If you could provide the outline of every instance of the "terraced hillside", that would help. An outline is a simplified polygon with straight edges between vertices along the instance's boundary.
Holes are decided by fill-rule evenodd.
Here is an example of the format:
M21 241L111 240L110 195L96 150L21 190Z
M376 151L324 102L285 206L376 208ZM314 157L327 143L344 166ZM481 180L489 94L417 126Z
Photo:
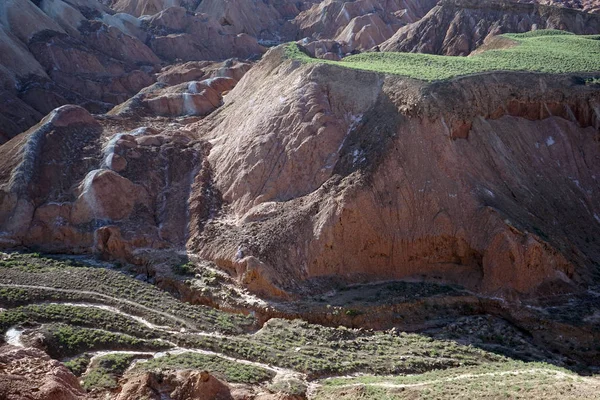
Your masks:
M600 380L580 377L565 369L538 362L528 363L513 360L492 347L466 345L451 339L438 339L440 333L414 334L394 330L382 331L323 326L298 320L270 319L261 326L253 316L228 313L204 306L187 304L150 284L134 278L126 267L108 269L92 266L83 261L56 260L35 254L2 253L0 269L0 331L11 346L36 346L62 362L78 376L90 396L113 392L122 385L140 374L189 370L204 370L232 385L245 385L253 390L319 399L342 398L447 398L455 390L457 395L466 396L495 393L493 376L510 376L509 392L521 395L550 393L559 389L574 398L600 388ZM418 290L427 297L436 292L421 286Z

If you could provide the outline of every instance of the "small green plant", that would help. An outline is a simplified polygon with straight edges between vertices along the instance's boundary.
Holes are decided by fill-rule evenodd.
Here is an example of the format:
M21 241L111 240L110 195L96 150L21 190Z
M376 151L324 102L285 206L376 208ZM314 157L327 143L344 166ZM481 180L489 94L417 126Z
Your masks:
M193 263L190 262L185 264L175 265L172 268L172 270L175 274L185 276L194 275L195 273L195 267Z
M82 375L86 370L91 358L88 354L85 353L68 361L64 362L64 364L74 375L78 377Z
M216 356L193 353L185 353L174 355L167 355L163 357L152 359L146 362L139 363L136 367L142 370L166 369L177 370L189 369L198 370L206 370L218 376L222 376L227 382L254 384L270 380L274 376L273 372L258 367L236 363Z
M126 370L137 356L128 354L111 354L99 358L95 360L94 365L87 374L86 373L82 380L82 386L85 390L89 391L93 389L113 389L118 387L118 379Z

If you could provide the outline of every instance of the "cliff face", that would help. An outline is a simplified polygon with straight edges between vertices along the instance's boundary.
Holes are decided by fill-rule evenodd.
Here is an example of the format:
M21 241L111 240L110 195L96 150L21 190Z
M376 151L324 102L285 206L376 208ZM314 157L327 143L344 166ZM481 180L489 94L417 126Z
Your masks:
M466 56L484 43L487 38L499 34L525 32L536 29L560 29L579 34L597 34L600 30L600 16L566 8L551 7L534 3L520 3L508 1L443 0L424 17L415 23L402 27L388 40L380 46L382 51L417 52L458 56Z
M291 62L278 62L277 50L254 68L228 98L226 107L199 125L199 132L213 144L209 159L214 173L215 185L228 205L221 216L208 225L202 235L193 234L189 247L237 273L250 287L272 293L309 289L323 278L348 281L417 277L452 281L489 293L506 290L523 293L580 283L596 272L594 264L599 249L594 238L598 232L597 171L598 91L588 86L575 84L572 77L513 74L491 74L457 79L446 83L430 84L322 65L297 65Z
M284 296L320 290L332 281L350 283L371 280L410 278L454 282L483 293L509 292L527 294L549 290L569 290L588 281L597 271L599 223L597 138L600 125L600 94L582 77L516 73L491 73L432 83L318 64L303 64L283 58L283 48L277 48L248 72L224 99L224 105L200 122L177 129L158 126L114 134L110 119L97 121L80 107L64 107L55 111L38 126L2 146L0 223L4 245L25 245L58 252L94 252L139 263L137 248L184 248L217 263L258 294ZM170 113L205 102L236 85L234 78L219 78L149 91L114 111L121 119L142 109Z

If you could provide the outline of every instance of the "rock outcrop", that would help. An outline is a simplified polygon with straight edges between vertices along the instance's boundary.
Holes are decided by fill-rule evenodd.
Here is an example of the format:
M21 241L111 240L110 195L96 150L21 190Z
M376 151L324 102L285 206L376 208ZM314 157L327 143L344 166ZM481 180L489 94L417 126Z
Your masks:
M298 30L297 39L308 37L318 40L331 39L348 46L353 50L365 50L373 47L390 38L400 27L418 20L437 4L438 0L417 1L407 0L358 0L354 1L326 0L301 13L293 22Z
M419 21L401 28L389 39L379 47L383 51L416 52L457 56L466 56L485 42L486 38L503 33L516 33L539 29L557 29L569 31L578 34L600 34L600 16L593 14L587 14L578 10L541 5L536 3L526 4L509 1L488 0L484 1L466 0L443 0Z
M206 371L199 371L184 370L175 372L163 372L159 378L154 373L145 373L127 377L119 394L115 400L135 400L143 398L156 399L164 398L160 394L167 395L169 399L178 400L233 400L229 386Z
M178 59L186 61L199 60L223 60L234 57L246 58L257 57L263 54L265 50L258 43L256 38L244 33L229 33L213 18L206 14L194 14L182 7L171 7L145 20L145 24L153 35L150 40L150 45L154 52L164 60L171 61Z
M537 2L541 4L551 5L561 7L565 7L577 9L587 12L597 13L600 12L600 2L597 0L519 0L522 2Z
M42 351L34 348L19 348L11 346L0 346L0 391L3 399L10 400L84 400L86 396L77 378L62 364L52 359Z
M64 106L54 111L39 124L0 147L2 153L0 196L0 236L4 244L9 246L22 245L58 252L98 252L110 257L133 260L133 250L140 248L158 248L183 246L187 238L187 201L191 184L202 165L204 147L177 132L161 133L152 129L139 129L106 137L102 126L83 108L75 106Z
M322 65L303 65L279 59L279 48L251 70L227 98L227 106L201 123L198 130L213 146L209 157L216 187L228 205L223 215L198 229L192 216L190 248L234 273L242 282L260 294L278 295L317 288L320 282L415 278L455 282L485 293L512 292L525 294L545 290L562 290L583 283L597 272L593 264L600 250L593 239L598 233L599 203L595 201L597 164L595 139L600 123L598 91L582 83L574 85L573 77L512 74L490 74L433 84Z
M95 0L44 0L37 2L26 0L11 0L0 3L0 50L3 55L0 62L0 144L31 127L52 110L66 104L77 104L94 113L103 113L131 98L141 90L155 83L160 64L187 61L222 61L233 57L248 58L260 57L265 50L253 36L231 31L206 14L196 14L183 7L168 7L157 14L140 19L125 13L116 13ZM180 4L192 7L184 1Z
M251 64L232 59L221 63L201 62L190 62L165 68L158 76L158 83L141 91L131 99L110 111L111 115L148 116L163 116L168 117L191 116L206 116L222 105L224 95L230 91L251 67Z

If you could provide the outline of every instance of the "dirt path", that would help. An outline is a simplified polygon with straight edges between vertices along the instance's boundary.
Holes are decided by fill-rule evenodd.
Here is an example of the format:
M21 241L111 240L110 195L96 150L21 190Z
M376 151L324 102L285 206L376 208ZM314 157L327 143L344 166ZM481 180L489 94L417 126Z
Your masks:
M51 291L61 293L77 294L101 298L116 303L123 303L146 311L152 313L157 314L186 326L191 329L195 329L190 323L183 319L177 317L171 314L148 307L130 300L115 297L96 292L74 289L69 289L55 288L46 286L11 284L0 283L0 287L9 288L16 288Z
M159 358L169 354L173 354L194 353L219 357L229 361L260 368L274 372L277 375L294 376L302 379L306 378L304 374L293 370L277 367L267 364L231 357L221 353L201 349L183 348L174 343L165 341L174 347L168 351L154 352L118 351L101 351L92 353L92 358L88 366L92 366L92 361L100 357L111 354L130 354L149 355L153 358ZM126 313L115 307L102 304L97 304L81 302L50 302L37 304L64 305L78 307L101 309L122 315L138 322L151 329L165 333L174 334L197 335L215 337L226 339L234 337L211 332L185 332L174 330L168 326L156 325L141 317ZM169 319L184 323L186 322L170 314L155 310L129 300L122 299L90 291L54 288L45 286L10 284L0 284L0 287L42 290L63 293L79 294L97 297L109 300L114 303L124 303L147 311L153 313L159 314ZM19 339L21 331L11 327L11 335L10 340L14 341ZM145 361L142 359L136 359L129 368L129 370L134 367L136 363ZM9 337L7 332L6 338L8 342ZM15 333L18 333L14 339Z

